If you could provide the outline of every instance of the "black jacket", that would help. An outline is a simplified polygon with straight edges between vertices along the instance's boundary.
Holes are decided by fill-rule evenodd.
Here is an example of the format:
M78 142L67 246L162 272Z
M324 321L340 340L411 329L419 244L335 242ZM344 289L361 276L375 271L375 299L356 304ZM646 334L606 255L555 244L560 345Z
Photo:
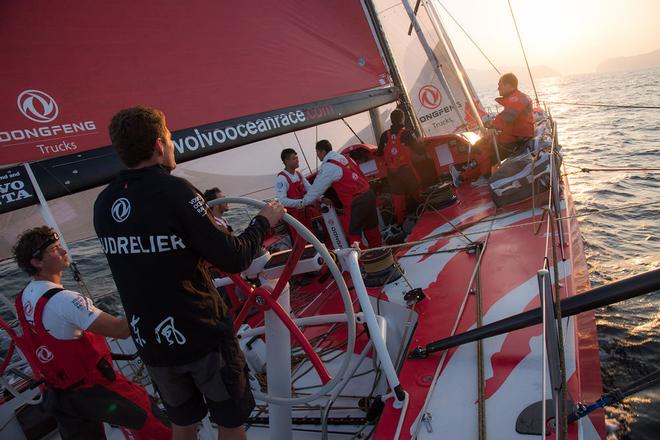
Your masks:
M123 171L101 193L94 204L94 225L109 263L139 353L145 363L154 366L183 364L198 359L210 351L218 349L221 340L232 336L231 322L225 318L226 309L210 280L205 260L226 272L235 273L247 268L258 251L269 228L268 220L261 216L255 217L245 232L236 237L216 229L207 206L200 192L186 180L170 175L168 171L158 166Z

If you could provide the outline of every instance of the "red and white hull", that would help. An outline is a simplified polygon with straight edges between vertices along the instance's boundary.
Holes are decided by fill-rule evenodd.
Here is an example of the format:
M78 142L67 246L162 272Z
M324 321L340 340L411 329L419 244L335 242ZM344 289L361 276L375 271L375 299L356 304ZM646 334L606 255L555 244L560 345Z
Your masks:
M536 272L542 268L547 251L552 274L552 241L546 232L546 221L535 235L542 212L538 205L534 210L531 201L498 209L493 204L486 185L475 187L464 185L457 190L458 202L436 213L428 212L421 217L408 241L422 241L441 234L437 240L425 241L398 254L398 259L412 285L423 289L428 298L415 307L420 319L409 347L419 346L475 328L478 322L473 277L477 263L477 254L466 252L467 239L482 242L485 247L479 269L483 325L541 306ZM408 359L400 371L400 382L411 397L401 438L439 438L478 438L479 423L483 423L487 438L530 438L516 432L516 419L527 406L542 400L543 376L545 372L546 399L552 399L549 375L543 365L543 337L541 324L483 340L483 369L485 409L480 421L478 410L478 362L476 342L430 355L425 359ZM598 341L593 313L563 319L566 374L570 400L584 402L597 400L602 391L598 353ZM562 299L588 290L589 283L582 243L575 217L564 221L565 260L556 262L560 278ZM584 439L605 438L603 415L601 410L569 426L569 438ZM400 412L388 405L376 430L376 439L392 438ZM562 218L574 213L568 182L564 182L565 194L562 204ZM398 286L389 286L386 292L390 301L404 303ZM422 417L431 421L418 423Z

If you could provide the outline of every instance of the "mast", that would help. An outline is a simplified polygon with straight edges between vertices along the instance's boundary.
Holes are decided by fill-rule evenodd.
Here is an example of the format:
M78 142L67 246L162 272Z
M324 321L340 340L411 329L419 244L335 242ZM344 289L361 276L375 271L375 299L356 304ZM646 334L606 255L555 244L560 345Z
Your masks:
M381 24L373 0L364 0L364 6L369 15L371 25L384 58L390 70L393 82L400 90L400 96L402 105L408 121L410 121L416 136L418 137L422 135L422 128L413 110L412 102L408 93L408 89L399 71L395 60ZM376 133L376 139L378 140L381 133ZM370 110L370 115L373 120L373 114ZM377 125L381 125L379 121Z

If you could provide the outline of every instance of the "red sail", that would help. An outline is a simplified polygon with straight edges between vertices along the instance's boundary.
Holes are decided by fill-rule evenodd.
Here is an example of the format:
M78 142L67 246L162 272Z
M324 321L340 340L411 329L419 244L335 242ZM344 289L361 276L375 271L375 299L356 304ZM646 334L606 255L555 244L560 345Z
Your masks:
M1 2L0 55L3 64L0 75L0 165L51 158L108 146L107 123L118 109L143 103L162 109L168 115L168 124L173 132L203 126L207 132L227 129L202 147L217 151L279 134L257 127L259 120L245 120L249 116L285 109L275 122L291 130L328 120L328 116L306 104L322 102L388 85L387 72L360 1L276 1L255 2L162 2L156 1L124 2Z

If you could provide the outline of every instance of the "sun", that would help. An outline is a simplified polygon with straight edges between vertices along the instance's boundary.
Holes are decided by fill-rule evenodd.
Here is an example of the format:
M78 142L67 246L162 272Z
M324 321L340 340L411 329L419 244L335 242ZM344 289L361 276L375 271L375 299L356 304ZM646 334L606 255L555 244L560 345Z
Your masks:
M511 2L526 50L540 59L556 56L564 51L573 43L580 40L588 30L585 26L585 20L581 16L580 11L573 0L556 0L552 2L537 0L512 0Z

